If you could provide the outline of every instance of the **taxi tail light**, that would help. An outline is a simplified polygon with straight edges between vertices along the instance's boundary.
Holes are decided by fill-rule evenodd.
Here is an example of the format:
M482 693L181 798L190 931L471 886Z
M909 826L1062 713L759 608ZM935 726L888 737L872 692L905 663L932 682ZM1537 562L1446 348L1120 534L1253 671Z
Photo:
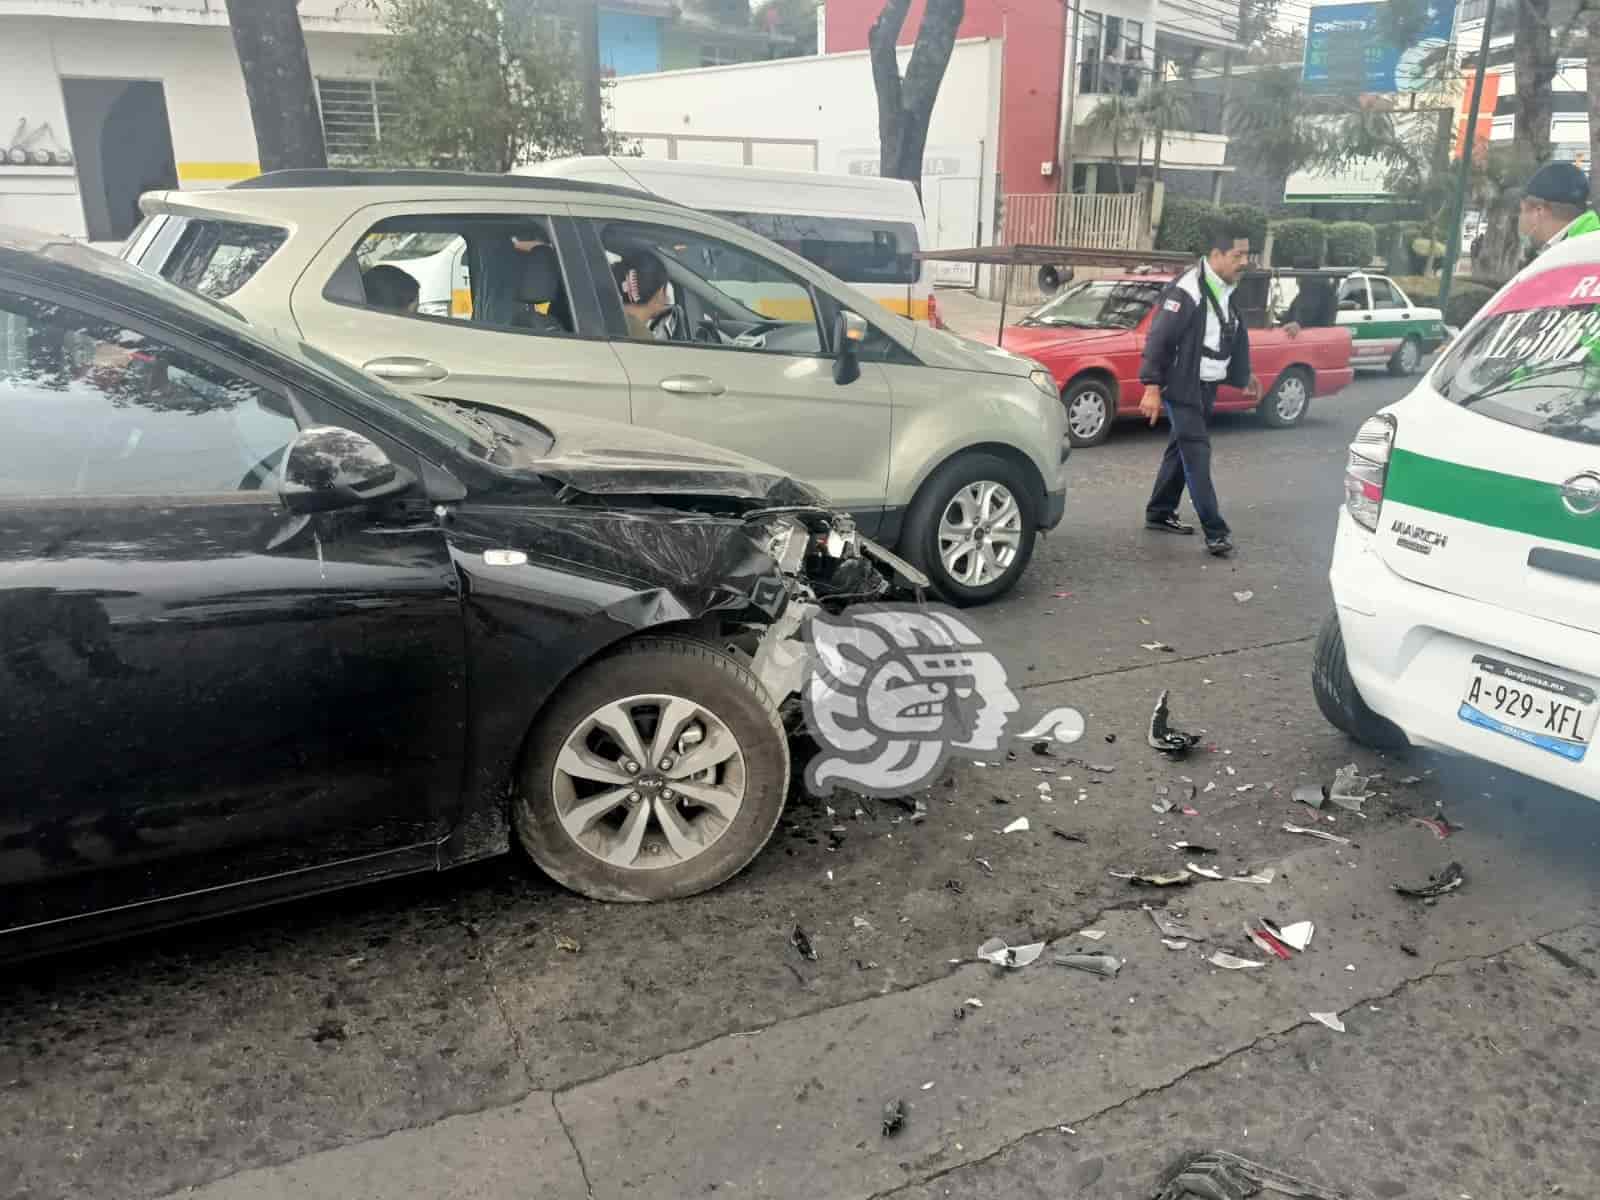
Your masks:
M940 315L936 295L930 292L927 310L927 320L932 329L941 329L945 327Z
M1380 414L1367 420L1361 427L1349 448L1345 481L1346 508L1356 522L1368 531L1376 531L1397 427L1395 420L1386 414Z

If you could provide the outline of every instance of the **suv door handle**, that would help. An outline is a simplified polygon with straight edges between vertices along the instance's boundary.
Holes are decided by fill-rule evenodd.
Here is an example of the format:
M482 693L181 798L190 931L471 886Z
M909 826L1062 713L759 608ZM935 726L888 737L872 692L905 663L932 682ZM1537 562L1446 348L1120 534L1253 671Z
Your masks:
M365 363L363 369L376 377L387 381L404 382L430 382L445 379L449 373L447 369L429 360L413 357L398 356L378 358Z
M719 381L700 375L679 375L661 380L659 385L662 390L675 394L685 394L719 396L725 393L726 389Z
M1362 316L1363 321L1371 321L1375 318L1369 313Z

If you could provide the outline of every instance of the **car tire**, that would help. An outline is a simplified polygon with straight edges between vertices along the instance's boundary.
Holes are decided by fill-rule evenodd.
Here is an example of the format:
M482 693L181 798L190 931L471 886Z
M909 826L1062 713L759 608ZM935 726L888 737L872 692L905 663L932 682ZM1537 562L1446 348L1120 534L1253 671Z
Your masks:
M1022 469L996 454L969 451L943 464L921 488L910 509L900 551L927 575L939 596L952 605L963 607L986 603L1011 589L1026 568L1036 542L1038 500ZM956 541L961 520L975 503L993 503L1001 498L991 488L1003 489L1016 506L1015 536L1012 556L998 575L984 576L989 566L1002 552L989 543L964 555L954 553L962 544ZM952 553L953 570L946 562L947 551ZM971 554L980 554L979 563L973 564Z
M562 689L540 717L528 743L511 817L522 846L533 862L564 887L593 899L616 902L646 902L689 897L723 884L751 862L771 838L784 807L792 767L787 740L776 706L753 673L716 646L685 639L648 637L631 642L582 668ZM707 761L732 745L733 755L683 779L677 762L668 770L629 756L623 736L611 733L627 720L645 752L661 749L650 740L669 705L689 706L673 710L674 726L689 712L687 730L698 723ZM667 749L686 758L697 751L672 740ZM715 802L695 805L690 789L698 796ZM598 809L612 794L618 797L609 809Z
M1423 354L1420 341L1413 337L1407 337L1388 362L1389 374L1399 377L1406 377L1414 374L1420 365Z
M1313 377L1307 368L1296 366L1282 372L1260 404L1258 411L1264 423L1271 428L1288 428L1300 424L1309 412L1313 388Z
M1375 750L1399 750L1409 746L1408 738L1396 725L1372 711L1363 700L1349 672L1342 635L1337 612L1328 617L1321 630L1315 647L1313 669L1313 690L1318 706L1329 723L1360 744Z
M1099 445L1108 439L1117 418L1117 402L1114 395L1114 386L1102 377L1086 376L1074 380L1063 390L1061 398L1069 441L1075 449ZM1092 419L1097 411L1100 417L1097 423Z

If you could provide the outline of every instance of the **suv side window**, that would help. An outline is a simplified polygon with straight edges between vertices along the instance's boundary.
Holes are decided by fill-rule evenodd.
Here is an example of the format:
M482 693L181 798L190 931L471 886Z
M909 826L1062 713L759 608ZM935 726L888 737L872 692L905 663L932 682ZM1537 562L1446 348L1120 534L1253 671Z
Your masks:
M550 336L571 336L578 333L569 275L548 219L535 216L418 214L387 218L375 224L361 237L323 292L326 299L401 316L448 319L476 327Z
M225 493L272 490L273 477L298 429L285 398L147 335L53 302L0 290L0 423L8 432L0 444L0 496L126 496Z
M686 230L641 222L611 221L599 224L599 235L615 287L601 289L608 316L634 340L689 341L706 348L816 356L828 354L817 298L810 284L764 257L717 238ZM681 311L687 328L676 328L677 318L667 319L668 304ZM665 287L648 295L624 294L649 289L655 280L665 280Z
M1372 304L1374 309L1398 309L1404 306L1389 281L1381 278L1373 277L1369 279L1372 297Z
M171 252L164 260L159 273L171 282L215 299L224 298L234 293L258 272L287 239L287 232L279 227L228 221L190 219L183 227Z

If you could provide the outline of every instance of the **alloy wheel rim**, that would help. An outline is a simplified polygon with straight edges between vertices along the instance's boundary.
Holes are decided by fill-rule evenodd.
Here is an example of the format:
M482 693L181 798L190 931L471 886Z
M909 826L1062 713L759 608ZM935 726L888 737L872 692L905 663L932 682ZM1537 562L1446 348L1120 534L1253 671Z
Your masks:
M985 480L964 485L950 498L941 517L938 530L939 552L945 570L954 581L969 587L982 587L1002 578L1016 560L1022 537L1022 515L1017 500L1004 484Z
M1402 344L1400 362L1403 371L1408 374L1414 372L1418 364L1420 357L1417 346L1413 343L1408 341Z
M1075 395L1068 409L1068 429L1080 439L1090 440L1097 436L1108 419L1108 402L1104 395L1094 390L1085 390Z
M1306 406L1307 390L1303 379L1297 375L1286 378L1279 386L1276 407L1278 417L1285 422L1292 422L1302 414Z
M736 736L720 718L698 702L667 693L649 693L619 699L598 707L574 727L561 748L553 771L552 792L557 818L570 839L585 853L612 867L625 870L657 870L682 865L708 851L730 828L745 802L748 782L744 754Z

